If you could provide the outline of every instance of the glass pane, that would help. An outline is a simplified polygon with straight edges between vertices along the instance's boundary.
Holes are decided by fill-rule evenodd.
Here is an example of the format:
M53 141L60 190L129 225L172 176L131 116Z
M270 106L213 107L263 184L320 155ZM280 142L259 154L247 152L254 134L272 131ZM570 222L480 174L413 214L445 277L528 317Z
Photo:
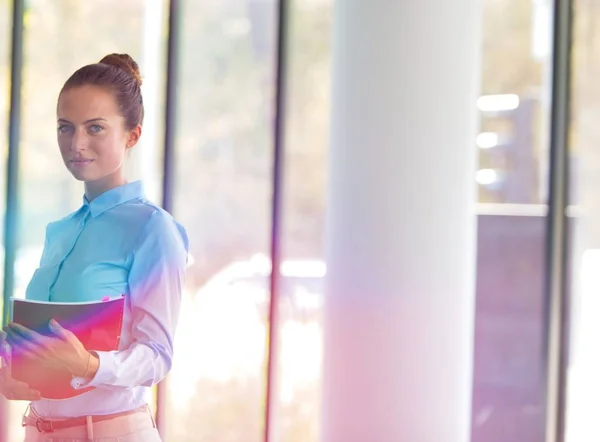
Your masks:
M600 3L576 0L574 4L574 28L572 74L572 89L570 153L569 212L571 224L569 234L569 249L571 260L569 264L571 317L570 327L570 356L567 377L567 405L566 410L567 430L566 441L595 440L600 437L600 430L596 401L600 394L600 384L598 375L600 367L600 354L598 345L600 308L600 281L598 277L600 266L600 207L598 193L600 182L600 126L600 88L597 81L600 70L600 61L596 45L600 38Z
M2 236L3 235L6 191L6 161L8 149L8 126L10 103L11 48L12 38L12 9L11 2L6 0L0 0L0 87L3 93L0 94L0 148L4 154L0 157L0 203ZM0 249L0 280L3 284L4 260L4 249L2 245ZM0 309L2 306L2 298L0 295Z
M0 219L2 230L0 236L4 244L3 231L4 226L6 179L6 153L8 150L8 129L7 125L9 116L9 108L10 98L9 94L10 86L10 54L12 19L12 11L11 2L7 0L0 0L0 92L0 125L0 149L4 153L0 158ZM0 427L4 421L4 414L8 409L8 402L0 395ZM3 284L4 274L4 246L0 247L0 283ZM0 440L3 437L9 438L8 428L0 428ZM0 295L0 311L3 304L1 293Z
M479 148L479 167L476 179L479 186L479 201L483 203L545 204L547 199L547 166L548 148L547 129L550 86L550 63L551 37L550 33L551 1L547 0L520 1L516 0L484 0L484 24L482 94L476 105L481 112L481 131L476 141Z
M318 442L321 418L322 326L321 322L325 271L324 253L325 187L329 141L331 34L333 7L333 0L316 2L291 1L288 46L287 94L284 182L283 224L281 241L282 259L279 277L280 290L277 365L275 403L273 421L274 439L283 442Z
M263 440L266 344L266 308L269 296L263 285L254 283L269 273L268 255L270 240L272 181L272 133L275 33L275 1L253 1L201 2L189 0L182 3L183 11L180 32L180 73L178 93L175 189L174 214L188 230L192 254L184 297L184 305L176 341L177 352L169 382L169 411L168 440L182 442L218 441L223 442L258 442Z
M162 127L157 117L162 116L164 81L161 72L165 61L164 3L160 1L120 0L104 0L100 2L82 2L78 0L26 1L24 49L22 135L20 146L20 167L19 192L21 216L19 223L19 246L15 268L15 296L22 296L31 275L38 265L43 245L46 224L63 217L81 205L83 192L82 184L76 181L64 167L56 141L56 105L59 91L68 77L81 66L99 61L104 55L114 52L126 52L139 62L142 75L148 83L144 86L146 113L144 129L154 125L144 133L127 166L130 180L142 177L151 182L160 180L158 154L163 138ZM16 432L9 440L19 440L22 435L20 417L26 404L19 402L11 405L12 421L10 428Z
M476 141L479 149L479 169L476 176L479 188L479 200L475 339L472 432L472 442L534 441L544 439L544 385L539 376L546 370L542 359L544 334L543 304L544 262L547 190L548 122L549 114L551 27L551 1L484 0L482 95L477 102L481 117L481 129Z

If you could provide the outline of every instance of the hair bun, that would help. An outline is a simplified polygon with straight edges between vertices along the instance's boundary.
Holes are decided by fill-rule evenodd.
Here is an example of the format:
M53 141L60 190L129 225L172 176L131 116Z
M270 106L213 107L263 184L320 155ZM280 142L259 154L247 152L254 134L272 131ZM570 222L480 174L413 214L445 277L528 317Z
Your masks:
M114 53L105 56L99 63L111 65L123 70L133 77L136 81L141 88L142 83L142 79L140 73L138 64L134 61L132 57L127 54L120 54Z

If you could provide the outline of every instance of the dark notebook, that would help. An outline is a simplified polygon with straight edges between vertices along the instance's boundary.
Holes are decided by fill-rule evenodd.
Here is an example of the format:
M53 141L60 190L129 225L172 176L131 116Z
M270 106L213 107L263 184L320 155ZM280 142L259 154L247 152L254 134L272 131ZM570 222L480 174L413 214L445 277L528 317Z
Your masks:
M63 327L73 332L88 350L103 351L118 350L122 327L125 298L121 297L115 299L102 301L81 303L58 303L13 299L13 321L44 335L54 336L49 327L49 322L53 317ZM70 373L41 366L33 360L21 354L18 349L12 349L11 364L11 374L13 378L27 383L31 388L40 392L42 397L50 399L63 399L76 396L93 389L93 387L76 390L71 386L72 377Z

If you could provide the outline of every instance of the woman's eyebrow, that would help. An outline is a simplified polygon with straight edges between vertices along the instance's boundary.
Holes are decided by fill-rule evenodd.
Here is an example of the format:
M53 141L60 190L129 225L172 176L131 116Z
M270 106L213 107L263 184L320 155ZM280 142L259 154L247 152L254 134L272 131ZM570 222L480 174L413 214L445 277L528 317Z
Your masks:
M101 121L108 121L104 118L99 117L97 118L93 118L85 121L84 124L87 124L92 122ZM63 118L60 118L56 121L61 122L72 124L71 122Z

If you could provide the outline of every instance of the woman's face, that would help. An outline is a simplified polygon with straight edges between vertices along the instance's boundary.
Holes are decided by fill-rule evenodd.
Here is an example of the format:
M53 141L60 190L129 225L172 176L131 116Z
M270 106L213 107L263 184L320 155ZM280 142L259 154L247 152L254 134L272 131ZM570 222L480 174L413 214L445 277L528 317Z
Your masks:
M110 91L97 86L86 85L68 89L62 92L59 98L57 109L57 137L60 150L65 165L75 178L88 184L96 183L107 189L120 184L124 181L122 168L127 151L137 143L141 134L141 125L129 131L125 126L125 119L120 113L117 103Z

